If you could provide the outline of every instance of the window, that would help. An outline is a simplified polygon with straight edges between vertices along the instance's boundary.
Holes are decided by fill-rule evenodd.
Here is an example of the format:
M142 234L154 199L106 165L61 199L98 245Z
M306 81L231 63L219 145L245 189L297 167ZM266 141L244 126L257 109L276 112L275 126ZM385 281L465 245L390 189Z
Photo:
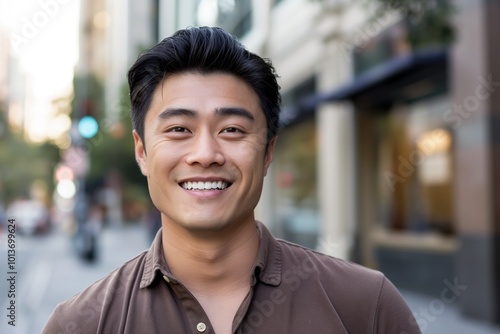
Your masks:
M444 99L435 99L428 101L423 101L407 106L401 106L384 115L378 116L377 125L377 134L378 142L376 152L377 157L378 193L378 220L389 230L394 230L420 232L431 232L447 235L453 234L455 230L453 222L453 158L452 154L453 134L443 121Z
M372 37L361 32L365 31L361 29L355 37L352 47L352 54L354 67L353 69L355 74L358 75L370 69L391 59L408 53L411 51L409 43L407 40L407 28L403 20L387 28L379 34ZM368 30L372 22L363 28Z

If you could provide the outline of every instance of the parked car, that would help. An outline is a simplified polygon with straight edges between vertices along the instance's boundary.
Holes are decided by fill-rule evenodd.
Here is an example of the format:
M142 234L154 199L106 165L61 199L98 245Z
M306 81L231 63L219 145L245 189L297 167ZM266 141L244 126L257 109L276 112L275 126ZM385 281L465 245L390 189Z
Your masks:
M47 232L49 229L49 211L42 203L36 200L20 199L22 200L17 200L11 203L7 210L7 217L10 219L15 219L16 228L16 232L22 234L31 235L43 233Z

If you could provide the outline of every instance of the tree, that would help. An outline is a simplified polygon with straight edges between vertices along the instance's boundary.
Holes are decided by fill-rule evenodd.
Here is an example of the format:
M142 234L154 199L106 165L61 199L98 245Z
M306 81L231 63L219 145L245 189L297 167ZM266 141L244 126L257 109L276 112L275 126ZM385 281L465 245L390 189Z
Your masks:
M453 17L456 11L451 0L359 0L368 8L378 7L371 19L372 22L376 22L381 18L392 12L398 12L403 17L407 24L408 32L408 41L414 50L428 47L448 45L454 41L455 37L455 30L452 23ZM354 0L309 0L314 2L318 2L326 8L333 10L338 10Z
M56 163L60 159L58 146L48 143L37 144L26 142L19 133L14 132L9 127L5 118L5 113L0 109L0 123L3 129L3 133L1 134L0 149L0 202L9 203L13 200L20 197L29 197L32 185L36 182L43 185L47 189L47 194L51 194L54 188L53 175L53 169Z
M380 4L380 8L375 15L375 19L386 11L390 10L394 10L398 12L406 19L408 31L408 40L413 49L417 49L436 46L448 45L453 42L455 38L455 34L452 22L453 16L455 13L455 8L450 0L374 0ZM373 0L368 1L373 4Z

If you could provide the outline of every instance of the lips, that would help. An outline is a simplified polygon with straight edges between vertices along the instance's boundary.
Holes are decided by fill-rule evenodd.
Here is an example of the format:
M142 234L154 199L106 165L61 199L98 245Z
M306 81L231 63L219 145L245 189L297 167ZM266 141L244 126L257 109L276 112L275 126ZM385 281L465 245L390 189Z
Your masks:
M196 190L200 191L207 190L223 190L227 188L231 185L231 183L224 180L213 180L209 181L187 181L179 183L179 184L183 189L190 190Z

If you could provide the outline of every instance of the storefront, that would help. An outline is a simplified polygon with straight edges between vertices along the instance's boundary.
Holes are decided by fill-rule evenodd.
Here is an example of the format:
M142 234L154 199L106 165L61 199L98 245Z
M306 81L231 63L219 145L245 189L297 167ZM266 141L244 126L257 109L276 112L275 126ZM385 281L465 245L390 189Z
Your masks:
M387 33L392 39L374 43L379 47L356 53L354 61L355 79L328 93L315 94L315 79L311 78L284 94L284 127L275 151L272 193L274 232L279 236L312 248L330 247L336 247L338 236L320 237L325 224L335 224L322 218L321 201L318 197L320 184L331 171L319 175L318 131L317 108L320 104L349 101L354 118L355 166L354 202L356 226L353 230L350 258L365 265L382 270L399 286L418 291L433 294L438 293L444 279L452 279L455 274L454 258L457 251L456 224L453 218L453 130L445 119L450 103L448 77L448 52L443 49L433 49L410 53L392 33ZM339 192L347 196L348 188ZM348 232L340 238L350 238ZM396 55L387 50L397 50ZM327 147L333 143L322 143Z
M452 280L456 272L454 261L458 248L453 211L453 160L453 129L446 121L446 113L450 104L448 85L448 54L446 50L434 49L397 56L361 73L351 82L328 94L317 97L322 102L345 100L351 101L355 113L357 198L356 202L358 227L356 234L355 260L382 271L399 287L435 295L441 290L443 279Z
M458 249L456 224L454 220L454 201L453 192L454 176L453 155L454 133L445 116L450 104L447 80L448 52L434 50L410 54L385 63L377 71L382 74L377 81L356 90L354 85L349 96L355 107L356 113L358 156L358 200L360 229L358 237L361 261L382 271L399 287L438 296L445 280L453 280L456 274L455 257Z

